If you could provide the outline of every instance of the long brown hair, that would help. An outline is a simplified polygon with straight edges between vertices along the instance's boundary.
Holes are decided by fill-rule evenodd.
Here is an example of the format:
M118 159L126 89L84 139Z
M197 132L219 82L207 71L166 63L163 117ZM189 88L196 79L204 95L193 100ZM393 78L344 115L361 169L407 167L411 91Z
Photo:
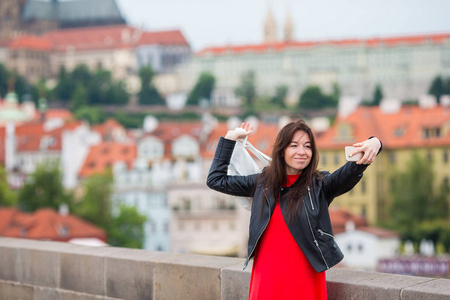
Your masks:
M279 195L280 187L287 181L286 162L284 156L285 149L289 146L296 132L303 131L308 135L311 143L312 156L310 162L302 172L299 178L284 197L279 201L288 201L286 215L286 221L290 222L299 215L302 207L304 197L307 193L308 186L316 179L320 177L317 169L319 160L319 157L314 136L310 128L303 119L301 119L289 123L282 128L277 135L272 152L272 162L264 171L261 175L263 179L263 186L269 190L273 195L276 200Z

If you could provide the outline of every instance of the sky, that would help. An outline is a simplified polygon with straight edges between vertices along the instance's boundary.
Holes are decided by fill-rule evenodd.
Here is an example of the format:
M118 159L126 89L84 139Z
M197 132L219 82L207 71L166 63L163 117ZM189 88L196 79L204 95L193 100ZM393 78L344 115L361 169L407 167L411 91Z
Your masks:
M181 30L195 52L209 46L218 46L252 44L263 42L263 26L267 11L271 6L278 28L278 36L280 37L287 13L290 12L292 21L294 25L294 39L300 41L357 38L364 38L450 32L450 0L295 0L143 0L116 0L123 16L129 24L153 31L158 30L177 29Z

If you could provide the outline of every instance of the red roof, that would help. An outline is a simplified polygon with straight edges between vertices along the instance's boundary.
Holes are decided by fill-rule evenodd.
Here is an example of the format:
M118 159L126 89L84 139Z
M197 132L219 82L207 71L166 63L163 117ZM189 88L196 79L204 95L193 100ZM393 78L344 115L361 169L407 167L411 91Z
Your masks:
M68 241L75 238L96 238L102 241L106 242L106 235L105 231L71 214L63 215L59 214L55 210L47 208L40 209L33 213L24 213L14 208L0 208L0 236L7 237L25 238L43 240L64 241Z
M9 48L12 49L32 49L34 50L49 51L51 48L50 40L44 37L37 36L25 35L19 37L15 39L9 44Z
M369 226L365 218L364 217L355 215L345 210L332 207L329 210L331 222L334 234L338 234L346 232L346 226L347 222L353 222L355 230L362 231L375 235L380 238L387 237L398 237L399 235L397 232L382 228Z
M317 138L317 144L319 149L339 149L356 142L365 140L371 136L377 136L382 142L384 148L399 148L450 145L450 130L444 130L450 126L450 109L439 105L433 108L422 109L417 105L408 105L402 107L398 113L388 114L381 111L379 107L358 107L354 113L345 118L338 118L330 129ZM440 137L426 137L423 131L429 129L433 130L440 127ZM341 129L345 128L351 132L348 140L340 139Z
M16 140L16 149L20 152L32 152L39 151L43 149L50 151L61 151L62 147L62 133L66 130L72 130L83 124L78 121L64 124L63 126L47 131L45 128L45 123L33 121L35 122L28 122L17 126L15 130Z
M129 168L131 168L137 156L137 150L135 144L124 144L112 142L103 142L99 144L91 147L87 156L79 173L79 176L84 177L90 176L96 174L104 173L108 168L112 168L114 163L122 161L126 163Z
M15 49L20 48L63 52L68 51L83 51L113 49L124 49L133 48L139 45L178 45L189 46L181 31L175 30L148 32L132 26L123 25L116 25L65 29L61 29L50 31L39 37L35 36L26 36L20 37L11 42L10 46Z
M189 46L188 42L183 35L180 30L166 30L168 31L147 32L143 32L139 40L138 44L141 45L176 45Z
M114 140L115 136L119 131L125 135L126 135L126 131L123 125L122 125L117 121L114 119L110 118L101 124L95 125L94 124L91 128L92 130L97 132L102 136L102 140Z
M246 53L263 53L273 51L279 52L292 49L317 47L320 46L358 46L375 47L386 46L417 45L423 45L427 43L442 44L450 39L450 33L444 33L442 34L434 34L410 36L388 37L381 38L359 39L326 40L320 41L285 42L271 43L264 43L248 45L240 45L217 47L208 47L196 53L197 56L210 55L243 54Z

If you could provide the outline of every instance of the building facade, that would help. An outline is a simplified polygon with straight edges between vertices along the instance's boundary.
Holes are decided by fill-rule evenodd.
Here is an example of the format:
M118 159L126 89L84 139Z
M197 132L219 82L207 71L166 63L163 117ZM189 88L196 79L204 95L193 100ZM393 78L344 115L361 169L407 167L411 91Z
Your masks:
M216 77L216 88L222 91L220 95L226 95L225 90L229 90L231 95L240 83L243 72L253 71L256 75L256 85L259 94L272 96L276 86L285 85L289 88L287 102L291 104L296 103L301 92L309 85L318 85L328 93L332 91L333 84L338 84L343 96L355 96L361 99L370 99L377 84L381 85L385 97L403 100L416 99L427 92L432 80L438 75L450 77L450 34L437 34L345 40L270 42L260 44L210 47L199 51L188 64L178 70L181 90L189 91L201 72L210 72Z

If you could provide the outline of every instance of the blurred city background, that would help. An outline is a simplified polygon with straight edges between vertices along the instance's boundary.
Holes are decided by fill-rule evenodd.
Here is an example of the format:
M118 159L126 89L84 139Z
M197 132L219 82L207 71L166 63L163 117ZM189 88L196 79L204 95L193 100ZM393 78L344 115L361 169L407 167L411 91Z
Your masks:
M383 141L383 151L355 189L332 202L330 210L335 238L346 256L339 266L383 272L450 278L450 23L444 18L450 7L448 1L382 1L369 5L354 1L335 1L321 6L304 1L283 5L262 1L151 1L75 0L68 1L0 0L0 236L61 241L94 246L108 245L170 252L245 257L247 246L249 212L240 206L233 197L210 190L205 182L219 137L245 120L255 124L255 132L248 138L255 147L269 155L275 137L280 127L301 115L314 130L320 153L320 169L333 171L345 163L344 147L374 135Z

